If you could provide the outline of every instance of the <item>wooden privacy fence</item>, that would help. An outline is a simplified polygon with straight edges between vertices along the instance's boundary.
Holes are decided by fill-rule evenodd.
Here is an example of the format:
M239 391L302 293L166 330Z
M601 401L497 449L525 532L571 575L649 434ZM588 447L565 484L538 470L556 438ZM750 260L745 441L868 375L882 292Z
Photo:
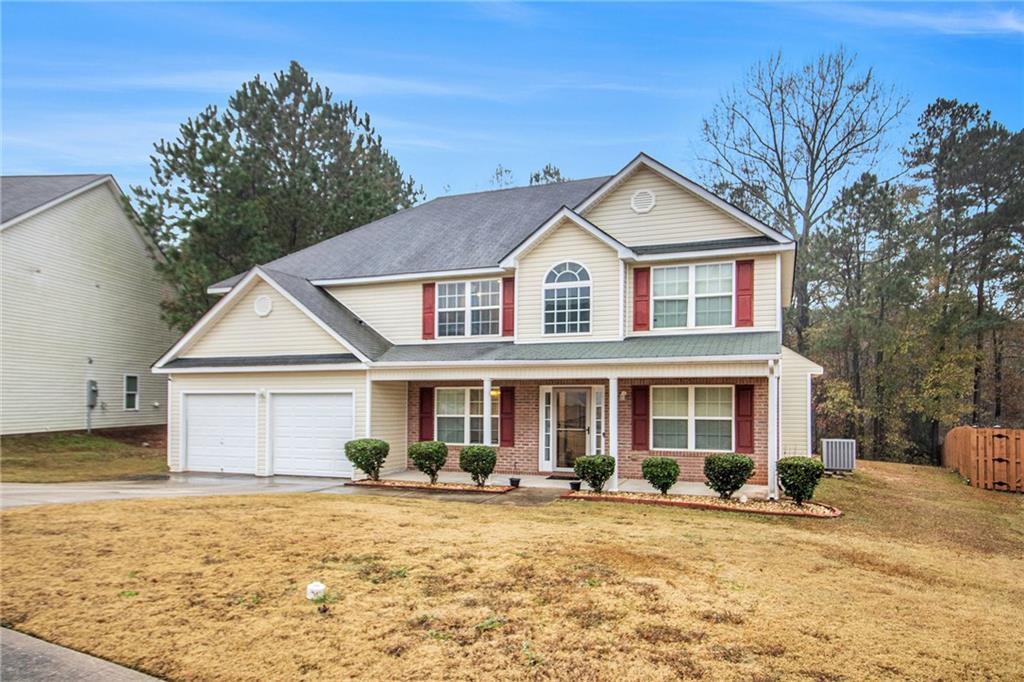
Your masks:
M998 429L961 426L953 429L947 434L943 447L943 462L946 467L956 470L974 486L987 489L1020 492L1024 492L1024 429Z

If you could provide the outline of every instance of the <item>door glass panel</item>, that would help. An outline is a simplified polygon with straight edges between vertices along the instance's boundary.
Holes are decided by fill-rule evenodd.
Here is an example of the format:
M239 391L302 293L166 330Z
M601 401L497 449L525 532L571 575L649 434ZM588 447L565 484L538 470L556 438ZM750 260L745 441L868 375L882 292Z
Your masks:
M585 389L556 389L556 432L557 464L558 468L570 468L574 465L576 457L587 455L588 427L588 407L589 391Z

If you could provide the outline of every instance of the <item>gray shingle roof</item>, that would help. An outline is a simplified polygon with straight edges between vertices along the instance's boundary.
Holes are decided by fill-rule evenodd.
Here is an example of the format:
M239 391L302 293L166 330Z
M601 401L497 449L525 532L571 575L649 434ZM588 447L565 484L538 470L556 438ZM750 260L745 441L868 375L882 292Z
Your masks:
M336 333L355 347L366 356L373 360L392 346L386 339L359 318L349 309L320 288L313 285L303 278L267 268L261 268L264 274L272 279Z
M315 280L454 270L497 266L499 261L563 206L575 207L610 178L606 176L567 182L440 197L344 233L266 264L266 268ZM241 275L216 283L214 287L232 286L240 279Z
M724 239L682 243L650 245L630 247L637 255L647 255L688 252L710 250L720 250L736 248L744 248L769 245L778 245L777 241L767 236L756 236L752 237Z
M379 362L444 362L477 361L485 362L530 361L602 360L740 356L757 355L777 355L782 351L779 333L771 331L636 337L618 341L590 342L560 342L529 344L517 344L503 342L396 345L375 360Z
M0 176L0 222L5 222L107 176L102 174L83 174L75 175Z
M272 366L319 365L348 364L357 364L361 362L354 354L346 353L344 354L322 354L300 355L270 356L241 356L190 358L176 358L163 366L169 369L180 369L214 367L249 367Z

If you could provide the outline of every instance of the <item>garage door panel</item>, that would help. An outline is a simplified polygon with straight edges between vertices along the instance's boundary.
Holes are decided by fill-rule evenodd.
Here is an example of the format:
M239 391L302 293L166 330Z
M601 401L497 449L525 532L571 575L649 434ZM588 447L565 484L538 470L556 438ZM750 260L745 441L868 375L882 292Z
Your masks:
M275 474L350 477L353 469L344 454L344 444L354 437L354 400L351 394L312 393L308 394L274 394L271 398L271 430L272 466Z
M191 471L255 474L257 413L255 398L252 394L193 394L185 396L185 469Z

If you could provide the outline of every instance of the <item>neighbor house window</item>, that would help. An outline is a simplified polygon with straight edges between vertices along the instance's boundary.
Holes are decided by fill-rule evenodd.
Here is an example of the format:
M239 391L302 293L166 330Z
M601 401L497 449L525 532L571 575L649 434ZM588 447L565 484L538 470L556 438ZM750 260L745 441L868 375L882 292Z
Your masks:
M651 388L651 441L653 449L675 450L733 451L733 386L664 386Z
M138 375L125 375L124 380L124 409L129 410L138 410Z
M652 269L652 287L651 326L655 329L695 327L728 326L733 325L733 275L734 263L728 262L704 265L657 267Z
M581 334L590 332L591 296L591 282L589 273L582 265L572 262L565 262L557 265L548 272L544 284L544 334Z
M448 444L483 444L484 395L482 388L463 388L436 388L436 418L435 431L437 439ZM497 445L499 436L499 401L500 396L489 396L491 403L491 445Z
M500 331L500 321L501 289L499 280L482 280L467 282L443 282L437 284L437 337L480 336L498 335Z

